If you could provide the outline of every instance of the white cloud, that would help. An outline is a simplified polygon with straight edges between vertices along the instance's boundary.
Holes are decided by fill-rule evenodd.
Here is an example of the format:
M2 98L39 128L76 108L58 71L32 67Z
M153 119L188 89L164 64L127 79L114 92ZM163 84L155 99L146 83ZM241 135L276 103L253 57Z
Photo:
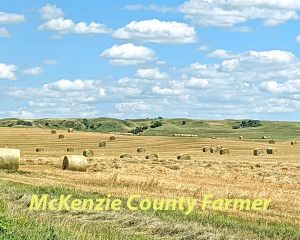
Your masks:
M300 93L300 80L290 80L283 83L279 83L275 81L269 81L261 83L260 86L261 89L270 93Z
M178 95L182 94L182 90L181 89L164 87L156 86L155 85L152 89L152 91L154 94L161 95Z
M155 19L151 19L153 20L133 21L124 27L120 28L113 33L113 37L120 39L129 40L137 40L147 42L177 44L192 43L196 41L196 33L194 28L184 23L177 22L173 21L162 21Z
M0 12L0 24L16 24L21 23L25 21L25 19L24 15L21 14L11 13Z
M0 38L6 38L10 37L10 33L8 32L6 28L2 27L0 27Z
M225 59L232 58L235 56L232 52L222 49L217 49L215 50L209 54L207 56L211 58Z
M195 89L199 89L208 87L209 83L207 79L199 78L192 77L192 78L185 83L185 86L189 88Z
M168 78L168 74L167 73L163 73L157 68L148 68L146 69L138 69L135 75L139 78L146 79L162 80Z
M95 22L88 23L84 22L75 23L72 19L66 19L62 17L59 17L53 18L49 16L47 17L48 21L43 24L39 26L38 30L42 31L45 30L56 32L59 34L95 34L110 33L111 30L109 29L103 24Z
M43 68L38 66L36 67L29 68L24 70L23 73L27 75L37 76L43 73Z
M39 26L38 30L48 30L57 32L62 33L68 33L73 32L74 26L75 26L74 22L70 19L56 18L58 19L52 19L45 23Z
M17 69L17 67L15 65L11 64L6 64L0 63L0 80L14 80L16 79L16 75L15 73Z
M104 51L101 55L103 57L108 58L110 59L110 63L116 65L133 65L146 63L146 62L155 60L156 58L154 51L152 49L142 46L137 46L130 43L119 45L114 45L110 48Z
M47 90L64 91L83 91L92 90L97 88L97 81L91 80L80 80L82 79L73 80L61 79L59 81L47 84L42 87Z
M291 0L287 1L277 0L250 0L246 1L232 0L188 0L179 7L179 11L185 14L186 18L201 26L233 27L249 20L256 20L254 19L262 20L266 26L272 26L280 24L290 20L294 20L299 18L297 12L300 8L300 4L298 0Z
M299 44L300 42L300 35L299 35L296 37L296 40Z
M117 103L115 106L116 110L120 112L130 112L128 113L137 112L142 112L149 111L151 108L151 106L143 101L141 99L140 101L132 102L127 102Z
M63 10L59 8L55 5L48 4L41 8L40 12L42 16L43 19L45 19L49 20L59 18L63 18L64 16Z

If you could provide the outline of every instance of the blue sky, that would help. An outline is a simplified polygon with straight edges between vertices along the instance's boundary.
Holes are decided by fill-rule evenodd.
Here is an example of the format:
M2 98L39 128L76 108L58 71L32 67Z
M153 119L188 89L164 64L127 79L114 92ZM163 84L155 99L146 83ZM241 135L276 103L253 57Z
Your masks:
M300 2L296 0L284 1L250 0L246 2L235 0L127 1L38 1L31 0L24 1L0 1L0 118L12 117L27 118L60 117L99 117L103 116L121 118L162 117L182 117L206 119L242 119L246 118L300 121L300 54L299 50L300 38L299 20Z

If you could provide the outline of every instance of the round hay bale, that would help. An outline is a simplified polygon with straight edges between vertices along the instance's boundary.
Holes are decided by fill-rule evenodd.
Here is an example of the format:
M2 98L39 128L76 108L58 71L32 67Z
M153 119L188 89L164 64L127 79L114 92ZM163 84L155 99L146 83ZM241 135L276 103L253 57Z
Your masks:
M149 154L151 155L147 155L146 158L146 159L151 160L157 160L158 159L158 155L156 154Z
M296 141L292 141L291 144L292 145L294 145L298 143Z
M277 152L277 150L273 148L267 148L267 154L276 154Z
M266 136L262 136L262 139L267 139L267 137Z
M245 139L244 138L243 136L239 136L240 141L241 139Z
M223 148L221 149L220 150L220 155L230 154L229 153L229 149L227 148Z
M142 147L139 147L137 150L138 153L146 152L146 149Z
M224 147L220 145L219 145L215 148L218 150L222 149Z
M67 152L74 152L76 150L72 147L68 147L67 150Z
M99 145L99 147L105 147L106 146L106 142L100 142Z
M214 153L219 152L220 148L216 147L211 147L210 150L211 153Z
M94 154L93 150L89 149L85 149L83 152L83 156L88 157L93 157L94 155Z
M120 158L125 159L132 159L132 156L129 154L122 154L120 157Z
M210 147L209 146L205 146L204 148L203 146L203 152L209 152L210 151Z
M114 140L116 139L115 136L110 136L109 140L113 141Z
M254 156L258 156L262 154L263 154L263 150L259 148L256 148L256 150L255 148L253 152Z
M21 154L19 149L4 148L0 148L0 169L10 169L15 170L19 168L19 166L20 154Z
M215 137L211 137L211 139L217 140L217 138Z
M88 163L86 157L78 155L66 155L68 156L64 156L63 161L62 168L63 170L80 171L86 171L88 166Z
M187 154L181 154L177 156L177 160L191 160L191 157Z
M275 144L275 140L269 140L269 144Z
M51 130L51 134L56 134L56 130Z
M62 134L61 134L57 137L60 139L64 139L64 135Z
M69 128L68 131L68 133L70 133L74 132L74 129L73 128Z
M36 152L44 152L44 148L40 147L38 147L37 149L36 147Z

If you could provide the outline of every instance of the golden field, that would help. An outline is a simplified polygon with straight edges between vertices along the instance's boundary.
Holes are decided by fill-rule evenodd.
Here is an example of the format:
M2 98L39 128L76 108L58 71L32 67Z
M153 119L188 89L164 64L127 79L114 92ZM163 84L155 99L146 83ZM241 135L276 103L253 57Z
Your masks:
M96 192L104 194L110 193L114 196L126 198L133 194L140 194L146 197L178 197L182 196L200 199L206 194L211 193L220 198L268 198L272 200L270 209L264 212L229 211L225 214L254 220L262 219L266 221L300 225L300 144L291 145L289 141L276 141L276 144L269 144L268 139L264 140L215 139L150 136L130 136L116 135L116 140L112 141L108 140L111 134L106 134L90 132L77 132L69 133L64 130L58 130L56 134L51 134L50 130L26 128L0 128L0 147L19 148L21 152L20 170L29 174L9 173L0 170L0 179L35 186L55 186L73 188L85 192ZM87 172L78 172L61 170L63 156L76 154L81 155L84 149L93 149L95 156L88 159L89 167ZM205 146L213 146L222 145L230 150L230 155L221 155L217 153L204 153L201 149ZM254 156L253 151L256 147L265 149L272 146L278 150L276 155L264 154L260 156ZM177 160L177 156L182 153L186 153L191 156L191 160ZM151 153L155 153L159 156L159 160L146 160L145 156ZM132 155L133 159L120 159L120 154L127 153ZM137 147L146 147L146 153L137 152ZM75 153L67 153L67 147L74 147ZM107 141L106 147L98 147L99 142ZM34 150L38 147L42 147L46 150L41 153ZM58 134L65 134L65 139L58 139Z

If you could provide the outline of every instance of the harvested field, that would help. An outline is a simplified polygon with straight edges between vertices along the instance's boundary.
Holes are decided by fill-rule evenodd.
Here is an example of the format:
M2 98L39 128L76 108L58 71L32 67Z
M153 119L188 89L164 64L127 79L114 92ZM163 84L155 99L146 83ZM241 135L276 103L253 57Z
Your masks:
M74 131L71 135L66 135L63 142L46 130L23 128L0 128L0 145L4 145L10 148L16 148L21 150L20 166L18 171L12 172L0 171L0 178L4 180L37 186L60 187L73 188L79 191L105 194L109 193L116 197L126 198L133 194L139 194L145 197L175 197L183 196L201 199L204 194L211 193L220 198L232 197L255 198L270 198L272 202L270 209L264 212L257 212L227 211L225 216L249 219L253 221L260 220L271 223L300 225L300 144L291 145L291 141L276 141L277 155L265 154L258 156L253 156L253 148L268 149L269 142L256 141L201 138L182 138L150 136L131 136L121 135L104 148L99 148L99 141L104 141L110 138L109 134ZM93 149L94 155L88 159L87 172L62 171L62 160L69 146L75 148L73 155L81 155L85 149ZM206 146L217 146L222 145L230 150L230 155L208 154L201 150ZM155 152L159 157L159 161L146 160L144 155L137 152L138 146L143 146L149 152ZM246 234L230 228L231 234L239 239ZM177 160L177 156L183 153L189 154L192 160ZM36 145L47 146L47 151L41 153L35 151ZM125 153L131 154L132 159L119 157ZM269 239L261 238L249 230L254 237L249 239ZM165 233L162 237L175 237L181 234L169 235ZM219 230L217 225L211 228ZM193 226L198 227L196 221ZM21 171L29 174L20 174ZM63 131L57 131L59 135ZM270 239L282 239L274 237Z

